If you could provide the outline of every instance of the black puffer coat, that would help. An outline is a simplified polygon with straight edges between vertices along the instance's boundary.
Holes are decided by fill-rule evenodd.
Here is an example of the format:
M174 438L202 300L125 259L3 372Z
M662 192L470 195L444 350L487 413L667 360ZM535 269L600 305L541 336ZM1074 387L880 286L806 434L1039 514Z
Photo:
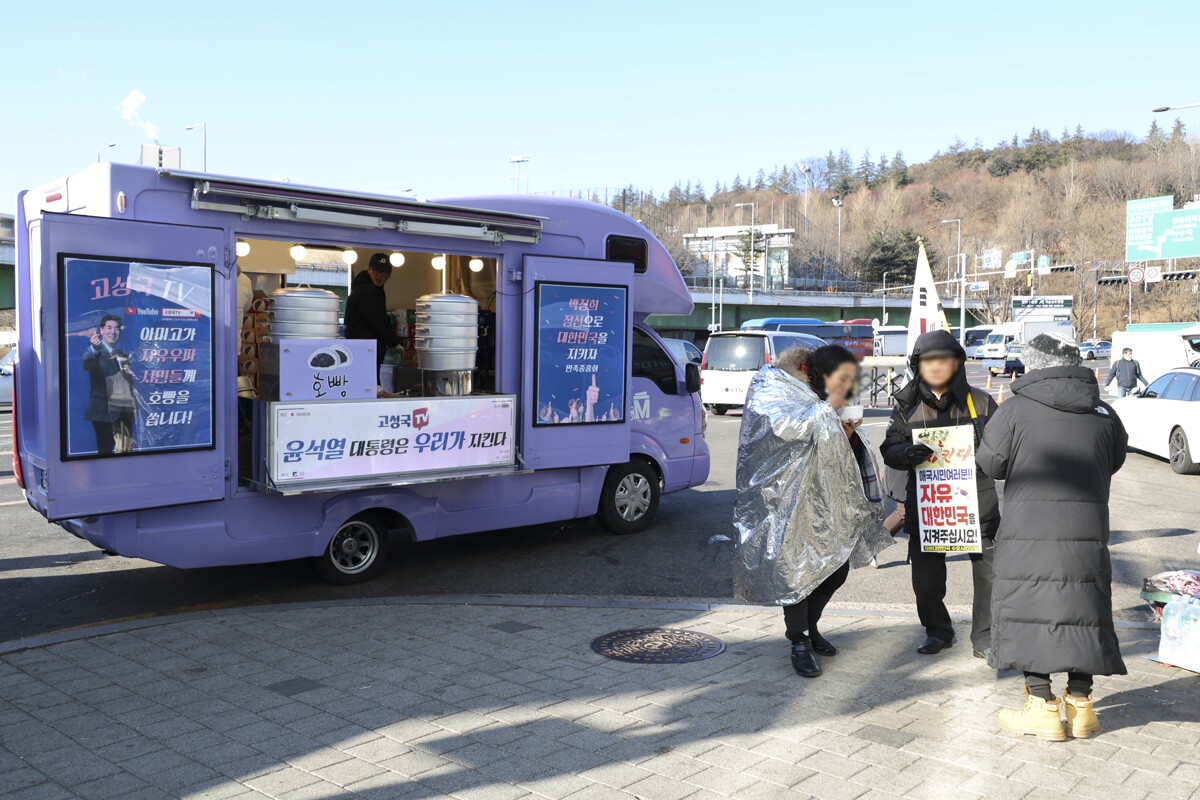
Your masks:
M1037 673L1079 672L1096 675L1125 674L1112 616L1108 505L1111 476L1123 465L1128 437L1115 411L1100 400L1095 374L1083 367L1057 367L1034 371L1013 382L1013 398L1001 406L988 426L976 461L992 478L1005 480L1004 515L995 544L991 666L1000 669L1014 668Z

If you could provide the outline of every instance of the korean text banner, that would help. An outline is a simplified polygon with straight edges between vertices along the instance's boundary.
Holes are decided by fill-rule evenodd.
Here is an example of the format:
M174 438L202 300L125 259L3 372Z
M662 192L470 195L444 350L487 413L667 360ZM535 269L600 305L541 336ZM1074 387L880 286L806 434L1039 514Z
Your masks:
M212 272L209 266L166 264L67 256L62 260L63 314L63 458L126 455L213 447Z
M979 517L974 446L974 428L970 424L952 427L919 429L913 432L914 443L927 445L935 451L927 461L915 466L921 551L936 553L961 552L982 552L982 537Z
M534 424L539 425L571 423L621 422L625 413L626 370L627 287L618 286L539 283L536 288L537 344L535 391L537 406Z
M514 464L514 398L510 396L487 396L316 402L270 404L269 479L278 487L317 481L404 477L416 474Z

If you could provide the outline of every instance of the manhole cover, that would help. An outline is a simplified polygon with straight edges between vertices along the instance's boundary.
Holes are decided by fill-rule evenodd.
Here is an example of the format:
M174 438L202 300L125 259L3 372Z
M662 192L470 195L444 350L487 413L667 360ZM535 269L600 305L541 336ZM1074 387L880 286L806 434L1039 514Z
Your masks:
M642 628L612 632L596 639L590 644L593 651L609 659L634 663L682 663L703 660L717 655L724 651L725 645L721 640L709 635L689 630L662 628Z

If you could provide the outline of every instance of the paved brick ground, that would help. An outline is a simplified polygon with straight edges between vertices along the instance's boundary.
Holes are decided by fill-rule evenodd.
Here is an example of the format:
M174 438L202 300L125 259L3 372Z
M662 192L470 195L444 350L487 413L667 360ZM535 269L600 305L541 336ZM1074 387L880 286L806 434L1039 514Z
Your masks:
M222 611L0 655L0 798L76 798L459 798L463 800L638 798L669 800L720 798L1091 798L1110 800L1200 797L1200 677L1143 659L1156 644L1156 631L1121 631L1130 676L1099 679L1096 691L1105 732L1094 740L1050 744L1000 733L993 722L997 709L1018 703L1019 678L992 672L961 645L934 659L913 652L921 632L907 619L830 615L825 633L843 649L820 679L805 681L789 671L780 615L755 609L692 610L380 603ZM632 665L605 660L590 652L589 641L614 629L645 626L683 626L724 638L729 649L713 659L686 665Z

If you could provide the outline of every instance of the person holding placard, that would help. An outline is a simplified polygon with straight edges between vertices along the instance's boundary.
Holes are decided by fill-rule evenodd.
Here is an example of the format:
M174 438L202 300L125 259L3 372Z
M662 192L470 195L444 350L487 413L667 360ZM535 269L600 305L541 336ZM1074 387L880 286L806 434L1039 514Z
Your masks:
M1108 506L1111 477L1124 464L1128 438L1117 413L1101 400L1094 373L1081 365L1078 346L1055 333L1037 335L1025 347L1022 358L1029 371L1012 384L1013 397L1002 406L988 427L977 458L985 473L1005 482L1006 511L996 542L991 665L997 669L1021 669L1026 677L1023 709L1000 711L997 721L1003 729L1054 741L1090 737L1101 729L1092 704L1093 675L1126 674L1113 621ZM1051 674L1067 672L1066 694L1059 698L1051 692ZM1059 716L1065 710L1066 730Z
M938 330L919 335L909 362L914 377L894 395L895 404L881 450L886 466L907 473L903 530L908 534L913 587L919 618L927 633L917 652L934 656L955 642L952 621L944 603L947 576L946 555L952 552L970 552L974 592L971 639L974 656L985 659L990 645L993 540L999 525L999 506L994 480L975 467L973 449L979 446L986 424L998 407L988 393L968 386L965 367L966 352L949 332ZM918 471L924 474L919 488Z

